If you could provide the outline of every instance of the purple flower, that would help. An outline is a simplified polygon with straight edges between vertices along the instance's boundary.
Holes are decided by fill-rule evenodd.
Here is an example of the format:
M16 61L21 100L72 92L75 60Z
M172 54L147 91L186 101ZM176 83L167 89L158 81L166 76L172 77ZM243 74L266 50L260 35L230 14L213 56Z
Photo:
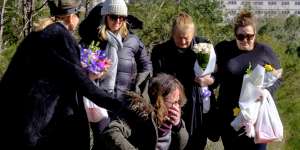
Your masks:
M96 74L100 73L105 70L107 63L106 56L106 52L104 50L100 50L100 49L93 52L91 49L83 48L82 48L80 52L80 58L82 66L82 67L88 71Z

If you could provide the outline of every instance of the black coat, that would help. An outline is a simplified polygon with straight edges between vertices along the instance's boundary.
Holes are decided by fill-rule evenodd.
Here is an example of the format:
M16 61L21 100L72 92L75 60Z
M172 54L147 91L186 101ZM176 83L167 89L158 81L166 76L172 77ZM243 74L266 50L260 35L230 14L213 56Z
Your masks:
M250 63L252 67L251 69L255 68L258 63L263 66L266 64L272 65L276 70L281 68L279 60L274 52L271 47L261 43L255 43L254 49L250 51L239 50L234 39L230 41L223 41L217 44L216 47L217 60L218 70L216 74L216 83L220 85L219 92L218 101L221 103L220 108L222 112L222 120L223 118L229 127L231 121L235 118L232 110L240 105L238 103L242 84L243 78ZM267 88L273 96L274 92L280 87L282 80L281 78L276 81L273 85Z
M34 32L27 36L19 46L9 66L0 83L0 96L2 103L1 115L2 125L1 130L2 142L12 149L39 149L84 149L88 150L90 145L90 139L88 122L81 94L92 100L96 104L113 111L121 109L122 103L98 88L91 82L80 66L80 55L79 48L75 40L67 29L60 23L55 23L50 25L40 32Z
M208 117L203 115L202 110L202 99L200 93L201 87L193 80L195 79L194 66L196 60L196 56L192 49L192 46L197 43L210 43L207 39L199 37L194 37L191 44L190 48L183 49L177 48L173 40L171 39L161 44L154 46L151 56L151 60L153 65L153 72L154 76L161 72L170 74L176 77L183 85L185 89L185 93L187 97L187 103L183 109L183 118L186 124L189 133L193 137L189 137L194 148L201 144L201 148L206 142L206 135L211 133L207 133L209 128L208 121ZM212 111L215 101L215 97L212 91L211 102L211 109ZM193 145L194 143L197 145Z

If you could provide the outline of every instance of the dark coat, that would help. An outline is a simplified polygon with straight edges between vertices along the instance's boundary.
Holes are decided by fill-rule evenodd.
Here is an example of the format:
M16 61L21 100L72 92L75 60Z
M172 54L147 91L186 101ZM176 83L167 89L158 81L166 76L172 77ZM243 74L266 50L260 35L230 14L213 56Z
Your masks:
M9 66L0 83L0 97L3 102L1 107L9 109L2 109L1 118L2 122L1 135L4 140L4 145L6 144L12 149L73 149L88 150L90 145L90 139L88 122L81 95L86 96L99 106L115 111L121 108L122 102L116 100L110 95L103 90L99 90L89 79L86 74L82 69L80 63L80 55L79 48L76 41L65 27L60 23L55 23L38 32L34 32L27 36L19 46Z
M218 70L216 74L216 83L220 85L219 92L218 101L221 103L222 119L226 120L226 124L230 126L230 123L234 118L232 110L240 105L238 104L242 83L244 74L245 74L250 62L253 70L258 63L263 66L266 64L272 65L276 70L281 68L279 60L274 52L271 47L261 43L255 43L254 49L250 51L239 50L234 39L230 41L223 41L217 44L216 47L217 60ZM273 85L268 88L267 89L271 92L272 96L276 90L280 87L282 80L281 78L276 81Z
M146 120L138 120L135 118L131 118L127 117L125 118L112 121L108 127L107 127L102 136L103 144L103 149L108 150L137 150L135 149L144 150L155 150L158 139L158 128L154 120L154 113L152 113L150 118ZM173 127L171 133L171 142L169 150L183 150L187 143L188 139L188 133L185 126L183 119L179 128Z
M185 93L187 97L187 103L183 109L183 118L186 124L189 134L195 138L190 138L190 140L196 140L192 142L198 145L200 143L204 143L201 147L206 144L206 131L208 131L204 125L209 122L205 121L208 117L203 115L202 110L202 99L200 93L201 87L193 80L195 79L194 66L196 60L196 56L192 49L192 46L197 43L210 43L207 39L200 37L194 37L191 44L190 48L183 49L177 48L173 40L171 39L161 44L155 45L152 51L151 59L153 66L153 70L154 76L158 73L163 72L175 76L183 85L185 89ZM215 98L212 91L211 102L211 110L213 110L212 106L214 106ZM200 146L193 146L194 148Z

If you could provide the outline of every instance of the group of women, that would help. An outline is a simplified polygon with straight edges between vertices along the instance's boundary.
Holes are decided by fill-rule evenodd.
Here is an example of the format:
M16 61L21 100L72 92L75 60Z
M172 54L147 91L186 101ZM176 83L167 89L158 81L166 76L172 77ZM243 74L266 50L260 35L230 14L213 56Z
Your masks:
M128 14L126 3L122 0L107 0L93 8L87 17L79 26L80 46L72 34L79 23L79 16L81 4L80 0L48 0L51 17L40 22L36 31L32 32L21 42L6 71L0 82L0 96L3 101L3 106L1 135L4 147L28 149L50 150L57 149L91 149L90 128L93 132L93 149L114 149L171 150L175 149L182 150L205 149L207 138L216 141L221 137L225 150L241 149L262 150L266 149L266 144L255 144L253 139L234 130L229 123L235 118L234 109L238 107L238 103L243 77L250 63L252 66L270 64L276 69L281 68L277 57L270 47L255 40L257 36L255 18L251 13L244 11L237 15L234 27L234 40L221 42L215 45L216 59L216 67L213 73L202 76L195 74L195 63L197 58L193 50L194 46L199 43L212 43L207 38L196 36L196 27L191 16L183 12L179 13L173 22L170 39L155 46L151 51L151 56L141 41L131 30L132 24L127 20ZM101 74L94 74L83 69L80 60L80 48L88 47L93 41L100 42L100 48L105 50L110 61L110 68ZM95 107L95 111L85 111L84 97L109 112L107 117L90 121L86 114L97 115L99 107ZM208 86L211 92L210 99L210 109L209 113L203 113L203 97L200 93L203 86ZM280 79L267 89L272 93L280 86ZM213 92L215 87L219 87L217 100Z

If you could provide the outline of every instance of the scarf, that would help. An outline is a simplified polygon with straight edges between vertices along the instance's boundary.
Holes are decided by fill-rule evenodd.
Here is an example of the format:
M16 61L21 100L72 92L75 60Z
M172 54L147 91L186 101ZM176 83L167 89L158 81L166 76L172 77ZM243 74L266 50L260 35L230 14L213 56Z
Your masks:
M115 34L109 31L107 32L108 36L108 42L106 46L106 50L107 58L109 58L111 61L111 66L108 71L104 78L101 81L100 86L103 87L109 91L107 92L113 93L115 87L117 71L118 61L118 56L117 52L122 48L123 48L122 39L120 34Z

